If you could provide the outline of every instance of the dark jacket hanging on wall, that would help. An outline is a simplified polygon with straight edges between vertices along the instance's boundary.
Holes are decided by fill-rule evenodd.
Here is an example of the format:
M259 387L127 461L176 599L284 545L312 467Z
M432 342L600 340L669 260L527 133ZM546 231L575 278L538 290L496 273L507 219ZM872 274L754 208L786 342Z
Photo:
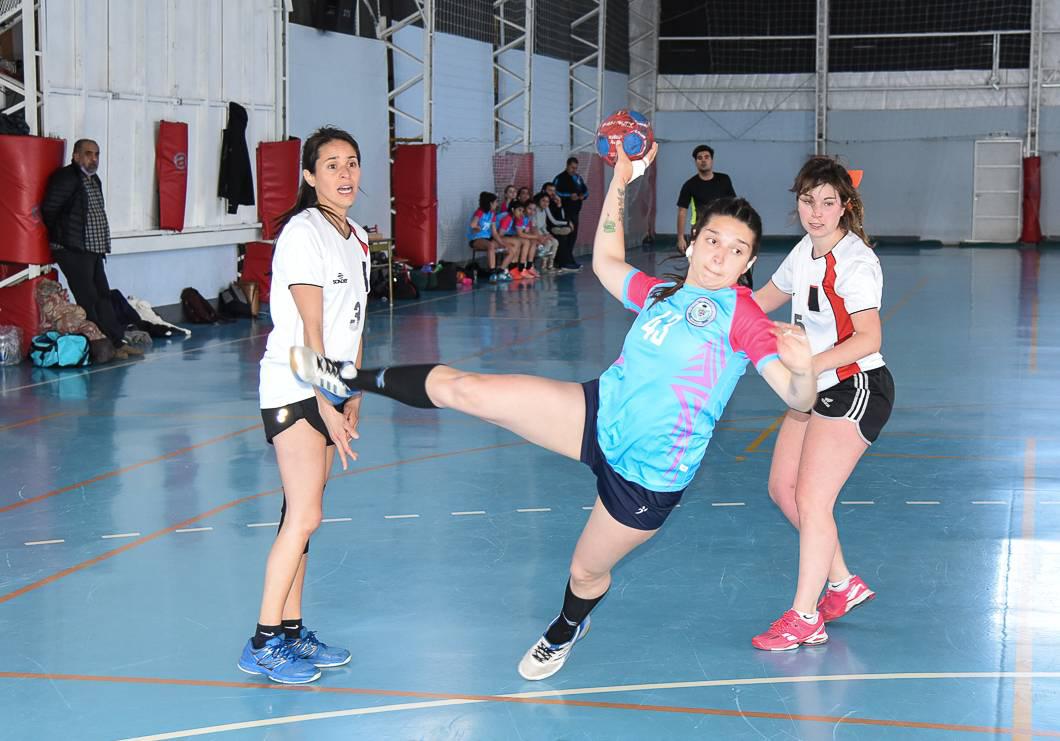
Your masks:
M227 128L223 132L219 179L218 196L228 200L228 213L235 214L239 205L254 205L254 188L249 153L246 141L246 131L248 123L248 112L237 103L230 102Z

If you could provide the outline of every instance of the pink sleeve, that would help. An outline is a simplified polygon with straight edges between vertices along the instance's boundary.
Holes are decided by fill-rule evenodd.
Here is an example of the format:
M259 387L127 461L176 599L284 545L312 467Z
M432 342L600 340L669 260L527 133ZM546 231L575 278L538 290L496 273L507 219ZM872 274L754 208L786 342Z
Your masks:
M778 358L776 338L772 333L774 325L745 289L738 294L729 336L731 345L734 351L744 351L760 373L766 363Z
M666 282L633 268L626 278L623 293L623 305L636 313L643 311L651 290L656 286Z

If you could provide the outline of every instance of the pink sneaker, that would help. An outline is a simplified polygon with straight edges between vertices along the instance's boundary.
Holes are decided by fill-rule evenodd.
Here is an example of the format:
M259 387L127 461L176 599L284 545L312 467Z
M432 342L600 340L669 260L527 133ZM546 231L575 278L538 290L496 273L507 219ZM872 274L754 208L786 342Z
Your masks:
M772 651L784 651L794 649L801 645L817 645L827 642L828 636L825 630L825 622L820 613L814 623L806 622L794 609L789 609L778 620L773 623L767 631L756 636L752 640L752 644L755 648Z
M535 268L531 266L524 271L524 274L528 275L531 277L540 277L540 274Z
M855 608L873 599L875 594L859 576L852 575L847 587L842 590L827 589L818 604L818 612L826 622L835 620L845 615Z

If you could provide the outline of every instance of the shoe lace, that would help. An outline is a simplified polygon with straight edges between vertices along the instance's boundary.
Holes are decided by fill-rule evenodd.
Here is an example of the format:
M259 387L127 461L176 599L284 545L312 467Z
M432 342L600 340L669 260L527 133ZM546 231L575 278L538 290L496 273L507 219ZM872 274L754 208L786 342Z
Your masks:
M287 662L295 659L295 657L286 643L279 643L278 645L270 646L267 649L258 659L258 663L264 667L270 669L275 669Z
M320 355L317 355L316 359L318 370L323 374L327 374L337 378L341 378L340 374L341 366L336 362Z
M797 617L790 612L785 612L781 617L771 624L770 631L776 634L790 633L798 626Z
M538 661L544 663L549 661L559 649L543 641L540 641L533 651L533 657Z
M306 631L305 635L289 643L287 646L297 652L307 651L311 653L321 647L326 647L323 643L317 639L314 631Z

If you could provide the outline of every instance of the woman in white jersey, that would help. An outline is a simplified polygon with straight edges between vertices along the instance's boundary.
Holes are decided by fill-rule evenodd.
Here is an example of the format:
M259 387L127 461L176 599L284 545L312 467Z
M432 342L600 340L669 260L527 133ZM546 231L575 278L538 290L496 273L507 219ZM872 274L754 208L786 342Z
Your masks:
M320 677L319 667L341 666L351 660L349 651L322 643L302 623L301 601L310 536L321 523L323 493L337 448L344 470L355 455L349 447L350 438L356 438L361 398L353 397L338 409L319 391L295 378L287 362L291 346L306 345L339 357L355 358L359 367L363 349L361 342L368 290L370 269L367 233L345 216L356 197L361 173L359 145L347 132L333 128L322 128L306 139L302 154L303 177L295 206L285 216L274 254L270 309L273 325L261 363L259 393L266 440L274 445L283 488L280 528L267 560L263 594L256 632L245 646L238 665L245 672L264 675L280 683L306 683Z
M799 577L793 606L752 642L757 649L784 650L827 642L826 623L873 598L874 592L846 567L832 510L837 496L868 446L875 441L890 415L894 398L893 380L880 353L882 337L880 315L883 278L879 260L870 247L863 226L864 206L849 172L830 157L813 157L802 167L793 184L800 221L807 234L790 253L768 283L753 295L766 313L792 301L792 322L805 327L813 351L818 394L813 410L788 410L778 434L769 477L769 495L800 533Z

